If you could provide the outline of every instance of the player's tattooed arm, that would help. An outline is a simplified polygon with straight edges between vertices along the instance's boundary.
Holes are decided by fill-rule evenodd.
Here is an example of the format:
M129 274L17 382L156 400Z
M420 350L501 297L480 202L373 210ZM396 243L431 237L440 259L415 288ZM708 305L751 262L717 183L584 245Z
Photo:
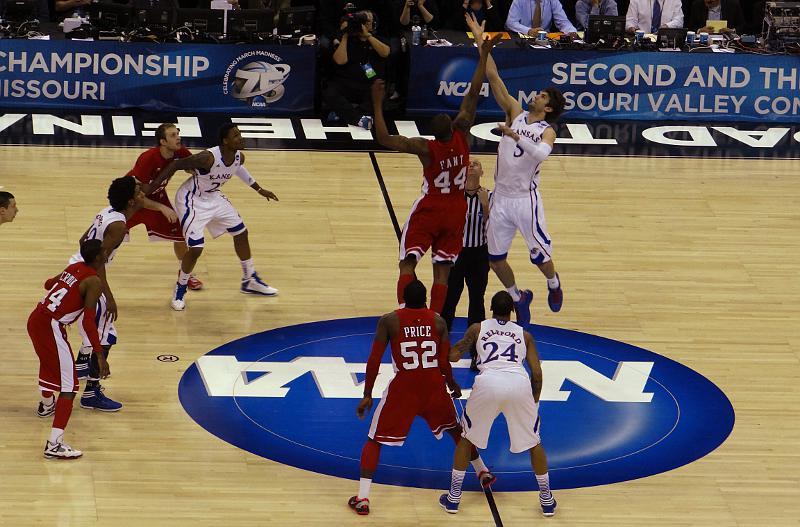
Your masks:
M486 72L488 59L492 49L500 39L500 33L489 40L483 40L480 44L480 58L470 83L470 89L462 101L459 113L453 123L454 126L464 132L468 132L474 122L481 90Z
M475 346L480 330L480 324L476 323L471 325L461 340L456 343L451 349L449 356L450 362L456 362L461 359L462 356Z
M525 330L524 335L527 350L526 357L531 373L531 387L535 401L538 403L540 398L542 388L543 378L542 370L534 339L530 333Z
M427 166L429 162L429 154L426 140L422 138L410 138L400 135L394 135L390 134L384 117L382 107L385 94L385 84L383 80L379 79L372 84L372 95L374 114L374 128L377 141L383 146L401 152L418 155L423 164Z
M211 152L205 150L201 152L185 158L175 160L171 162L159 172L155 179L148 184L142 185L142 190L145 194L149 194L152 189L156 189L169 180L176 171L181 170L194 170L199 169L204 170L208 170L213 166L214 158Z

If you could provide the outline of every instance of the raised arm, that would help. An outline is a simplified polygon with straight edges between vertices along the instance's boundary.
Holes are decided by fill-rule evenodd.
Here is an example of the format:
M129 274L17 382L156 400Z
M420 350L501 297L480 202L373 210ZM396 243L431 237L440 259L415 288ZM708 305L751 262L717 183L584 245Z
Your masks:
M179 170L194 170L199 169L204 170L208 170L213 166L214 160L214 155L210 152L206 150L185 158L175 160L171 162L159 172L155 179L149 184L142 185L142 190L146 196L152 189L156 189L166 184L175 172Z
M492 92L497 103L506 115L506 121L510 123L512 120L522 112L522 107L518 100L510 95L505 85L500 77L493 57L488 55L486 65L486 76L489 82ZM478 24L475 16L471 13L467 13L465 17L467 24L475 39L477 45L481 45L483 41L483 25Z
M539 402L542 388L543 378L541 366L534 339L530 333L525 330L524 334L527 351L526 357L531 373L531 386L534 398L537 403Z
M462 338L450 349L449 358L450 362L456 362L460 360L462 356L475 346L480 330L480 323L475 323L470 326Z
M482 41L479 48L480 56L478 64L472 77L469 90L462 102L459 113L454 121L454 126L460 129L464 132L468 132L474 121L481 88L483 83L486 71L487 60L493 47L500 40L501 35L497 34L493 39Z
M372 89L372 96L374 112L374 119L376 139L381 145L391 149L406 153L414 154L420 157L423 165L427 166L429 159L428 149L426 140L422 138L410 138L400 135L390 135L385 120L383 113L382 106L385 93L385 84L383 80L378 79L373 82Z

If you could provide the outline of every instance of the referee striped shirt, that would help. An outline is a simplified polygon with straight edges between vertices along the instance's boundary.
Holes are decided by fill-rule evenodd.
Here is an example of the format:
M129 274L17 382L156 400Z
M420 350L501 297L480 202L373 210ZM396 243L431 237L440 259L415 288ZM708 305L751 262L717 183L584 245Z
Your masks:
M478 193L472 195L465 194L468 206L463 241L463 247L478 247L487 244L486 233L485 220Z

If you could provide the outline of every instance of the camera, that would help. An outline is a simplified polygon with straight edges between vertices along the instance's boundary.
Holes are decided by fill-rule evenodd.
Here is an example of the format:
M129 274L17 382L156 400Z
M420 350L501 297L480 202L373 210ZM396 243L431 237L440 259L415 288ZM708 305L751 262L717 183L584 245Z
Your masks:
M345 19L347 24L345 30L349 35L357 35L363 33L363 24L369 24L370 21L368 15L362 12L350 12L345 15Z

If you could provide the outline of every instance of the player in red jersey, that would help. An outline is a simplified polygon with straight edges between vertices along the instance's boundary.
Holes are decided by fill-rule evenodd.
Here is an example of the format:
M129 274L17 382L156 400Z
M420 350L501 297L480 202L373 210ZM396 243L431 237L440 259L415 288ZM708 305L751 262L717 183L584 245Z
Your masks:
M44 282L48 292L29 316L27 327L28 333L40 362L39 381L42 397L37 412L40 417L54 416L51 432L44 449L44 457L52 459L68 459L80 457L83 452L73 449L63 441L63 434L71 414L74 400L78 387L78 380L71 348L67 339L66 326L78 320L83 313L82 326L91 342L94 354L98 359L101 378L108 375L108 367L100 340L95 319L95 308L102 291L102 283L96 271L105 263L107 257L101 241L92 239L82 242L80 249L83 262L71 264L61 273ZM54 392L59 392L58 400L54 400Z
M188 249L182 233L182 230L173 206L166 192L166 181L156 189L148 189L147 198L164 206L167 210L158 211L145 209L139 211L127 221L128 230L139 224L145 224L150 241L172 241L175 254L180 264ZM127 175L133 175L144 185L149 185L157 176L160 171L173 160L185 158L192 155L190 151L181 145L180 131L174 123L163 123L156 129L155 136L158 145L140 154L134 166ZM203 283L193 275L189 278L188 289L193 290L202 289Z
M387 343L391 343L392 362L396 373L385 390L373 416L368 436L361 454L359 492L348 500L348 505L360 515L369 514L369 492L373 475L377 467L381 445L402 446L415 416L424 418L438 440L445 431L458 444L462 432L448 388L452 391L452 397L461 397L460 386L455 382L448 358L450 346L446 323L439 315L426 307L426 290L421 281L413 280L403 289L405 307L384 315L379 321L366 369L366 379L364 383L364 396L355 411L361 419L372 407L372 392ZM496 479L488 470L474 448L471 462L483 486L491 485Z
M492 40L484 41L480 49L480 60L472 78L470 88L461 105L457 117L453 121L446 113L433 116L431 127L435 140L429 140L419 137L412 138L389 134L382 110L385 88L383 81L378 80L373 83L372 92L375 122L376 139L381 145L398 151L417 155L423 167L422 196L415 201L403 229L400 245L399 278L397 284L398 303L402 304L402 294L406 285L415 279L415 269L419 261L428 249L432 248L433 284L431 291L431 309L438 313L442 311L446 296L449 271L463 246L463 232L467 208L464 192L469 161L469 149L467 135L474 120L479 95L485 74L487 57L495 43L499 40L499 36Z

